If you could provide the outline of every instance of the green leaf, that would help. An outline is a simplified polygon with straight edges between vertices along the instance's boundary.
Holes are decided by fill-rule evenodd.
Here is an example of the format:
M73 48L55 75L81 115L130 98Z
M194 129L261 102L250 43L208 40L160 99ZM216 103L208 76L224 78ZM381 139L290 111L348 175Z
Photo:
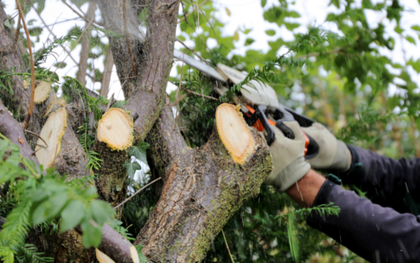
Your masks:
M399 34L403 32L403 29L402 29L398 26L395 27L395 32Z
M236 42L237 41L239 40L239 36L238 31L235 31L233 38Z
M65 207L61 214L62 220L60 226L60 231L63 232L70 230L77 226L85 215L85 210L82 202L78 200L73 200Z
M411 43L415 45L416 43L414 39L410 36L406 36L405 39Z
M141 170L141 167L139 163L135 161L133 162L132 162L129 160L128 160L124 163L124 167L128 170L127 171L129 178L133 178L134 174L135 174L136 170Z
M66 67L67 65L67 63L63 61L64 62L58 62L54 64L54 67L60 68L61 69Z
M11 23L9 19L6 19L4 22L4 26L5 26L9 28L13 28L13 25Z
M255 43L255 40L250 38L247 38L245 41L244 47L245 46L251 45L254 41Z
M149 164L147 163L146 150L151 146L147 143L143 142L138 145L139 146L134 146L130 148L129 153L130 156L134 156L137 159L146 164Z
M96 198L97 194L97 192L95 187L89 187L85 189L84 189L82 194L82 198L83 197L87 199L91 199Z
M288 221L287 230L291 255L295 262L300 262L299 259L299 244L297 234L297 229L295 213L291 212L288 215Z
M416 31L419 31L420 33L420 26L419 25L415 25L410 28Z
M267 2L267 0L261 0L261 6L264 7L265 7L265 6Z
M142 252L143 245L142 247L142 245L139 245L135 246L135 247L138 253L139 257L139 259L140 263L147 263L148 261L147 259Z
M284 23L284 24L288 30L292 31L294 29L299 27L300 25L296 23Z
M275 30L266 30L265 33L270 36L274 36L276 32Z
M44 222L53 218L57 216L68 200L68 196L67 192L62 192L57 194L53 195L45 201L38 205L39 206L35 208L33 215L33 220L35 225Z
M6 151L9 145L9 142L5 140L0 140L0 162L2 161Z
M90 218L86 217L81 224L81 226L83 233L82 239L83 245L87 248L94 246L92 247L98 247L101 241L102 235L102 226L96 225L94 226L92 221L91 223Z
M109 219L114 213L113 209L111 208L109 204L103 201L97 200L93 200L91 204L91 209L93 218L99 225L103 225L103 223L107 222Z
M226 6L225 10L228 16L231 16L231 12Z

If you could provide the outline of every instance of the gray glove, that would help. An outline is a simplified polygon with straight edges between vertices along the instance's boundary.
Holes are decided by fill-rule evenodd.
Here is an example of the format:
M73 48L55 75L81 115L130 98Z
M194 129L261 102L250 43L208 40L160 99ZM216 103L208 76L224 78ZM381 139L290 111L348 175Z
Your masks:
M345 172L350 168L351 164L351 154L348 148L345 143L336 139L334 135L329 132L324 126L318 123L314 123L313 125L307 128L301 128L304 132L315 140L319 146L319 154L315 157L306 161L310 163L313 168L318 169L332 169L337 170L341 172Z
M304 160L304 156L305 139L299 125L295 120L290 122L284 122L284 124L291 128L295 135L295 139L290 139L284 136L282 132L278 128L274 127L275 135L275 140L270 147L270 153L271 153L274 166L272 173L266 178L265 183L279 188L282 192L286 190L303 177L309 170L311 166Z

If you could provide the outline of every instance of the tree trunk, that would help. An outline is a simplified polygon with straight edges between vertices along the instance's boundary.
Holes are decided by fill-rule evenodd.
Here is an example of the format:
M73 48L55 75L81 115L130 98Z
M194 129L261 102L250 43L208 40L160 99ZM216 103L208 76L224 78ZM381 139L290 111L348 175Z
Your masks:
M208 142L202 147L195 149L183 149L181 153L175 157L172 163L168 168L165 177L165 182L161 196L148 221L137 237L136 244L141 244L145 246L143 252L152 262L194 262L201 261L210 247L212 241L233 214L242 206L245 201L259 193L261 185L272 169L271 155L264 138L254 128L250 128L254 145L253 152L245 159L243 166L236 163L232 157L232 149L227 149L221 139L219 132L215 129ZM227 121L224 125L230 125ZM174 140L176 135L170 139ZM244 122L244 127L248 129Z

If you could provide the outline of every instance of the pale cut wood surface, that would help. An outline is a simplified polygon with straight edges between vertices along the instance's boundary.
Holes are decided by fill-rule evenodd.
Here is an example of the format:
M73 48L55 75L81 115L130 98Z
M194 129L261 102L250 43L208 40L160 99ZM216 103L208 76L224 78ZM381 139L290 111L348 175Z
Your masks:
M254 151L255 143L253 138L241 114L236 106L230 104L224 103L219 106L216 111L216 123L219 136L224 145L229 152L235 162L241 164L245 163L248 156Z
M37 86L35 90L34 101L34 102L38 104L44 102L48 97L51 90L51 84L47 82L43 81L41 81Z
M50 115L42 129L40 135L41 138L45 140L48 146L40 139L38 139L36 149L35 147L36 156L41 164L44 166L44 169L51 167L56 157L60 151L61 147L61 140L64 134L67 123L67 112L65 108L60 108L55 112Z
M133 123L131 118L124 110L117 108L112 108L105 113L100 121L98 125L98 131L97 133L99 141L106 143L109 148L116 150L122 150L126 149L132 145L133 137Z

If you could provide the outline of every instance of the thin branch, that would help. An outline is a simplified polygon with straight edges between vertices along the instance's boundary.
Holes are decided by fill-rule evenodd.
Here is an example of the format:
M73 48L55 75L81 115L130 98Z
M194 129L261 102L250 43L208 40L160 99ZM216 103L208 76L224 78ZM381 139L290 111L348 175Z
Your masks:
M45 22L44 20L38 11L34 6L32 3L32 6L36 12L41 21L47 29L49 32L54 38L55 39L57 39L57 37ZM63 49L70 57L75 64L78 64L76 60L71 56L70 52L66 49L64 45L60 44L60 45Z
M182 22L184 20L195 11L199 9L202 5L209 1L210 0L207 0L203 1L200 5L196 6L196 8L192 11L190 12L181 19L178 21L178 24Z
M185 88L181 86L179 87L186 91L195 95L210 99L218 101L218 99L214 97L210 96L209 96L195 92ZM175 85L173 82L169 81L171 83Z
M39 135L31 131L25 129L24 132L31 134L37 137L43 141L45 144L47 148L48 146L48 145L46 141Z
M23 128L25 129L28 125L33 112L34 103L35 85L35 76L34 61L33 57L31 44L29 32L27 27L22 9L19 0L15 0L19 11L19 15L21 18L23 26L25 30L29 52L31 68L31 96L29 108L28 112L23 124Z
M183 46L189 50L203 61L205 61L204 58L203 58L195 52L196 51L190 48L182 41L178 39L175 40L177 41L183 45Z
M157 181L161 179L161 177L158 178L151 182L146 185L140 189L131 196L118 205L113 208L114 210L121 206L122 205L130 200L136 195L149 186Z
M18 23L15 35L15 42L16 44L19 38L19 34L21 25L21 17L19 12Z
M199 28L200 23L199 22L199 12L200 14L199 9L198 0L196 0L196 4L197 16L197 24Z
M64 0L61 1L68 7L76 14L82 19L89 23L93 22L91 21L90 21L83 16L79 13L70 5ZM97 24L95 25L102 27L104 26L100 23L96 22L93 24Z
M222 228L222 233L226 246L231 259L232 263L234 263L234 261L232 255L230 251L230 249L227 242L223 229Z
M218 101L218 99L214 97L210 96L209 96L195 92L187 89L181 86L182 89L186 91L195 95L210 99L217 101Z
M81 35L77 40L74 45L75 48L79 42L87 31L87 30L94 20L95 18L94 16L89 23L87 25ZM62 60L65 61L70 54L69 52L68 55ZM56 71L58 69L57 67Z

